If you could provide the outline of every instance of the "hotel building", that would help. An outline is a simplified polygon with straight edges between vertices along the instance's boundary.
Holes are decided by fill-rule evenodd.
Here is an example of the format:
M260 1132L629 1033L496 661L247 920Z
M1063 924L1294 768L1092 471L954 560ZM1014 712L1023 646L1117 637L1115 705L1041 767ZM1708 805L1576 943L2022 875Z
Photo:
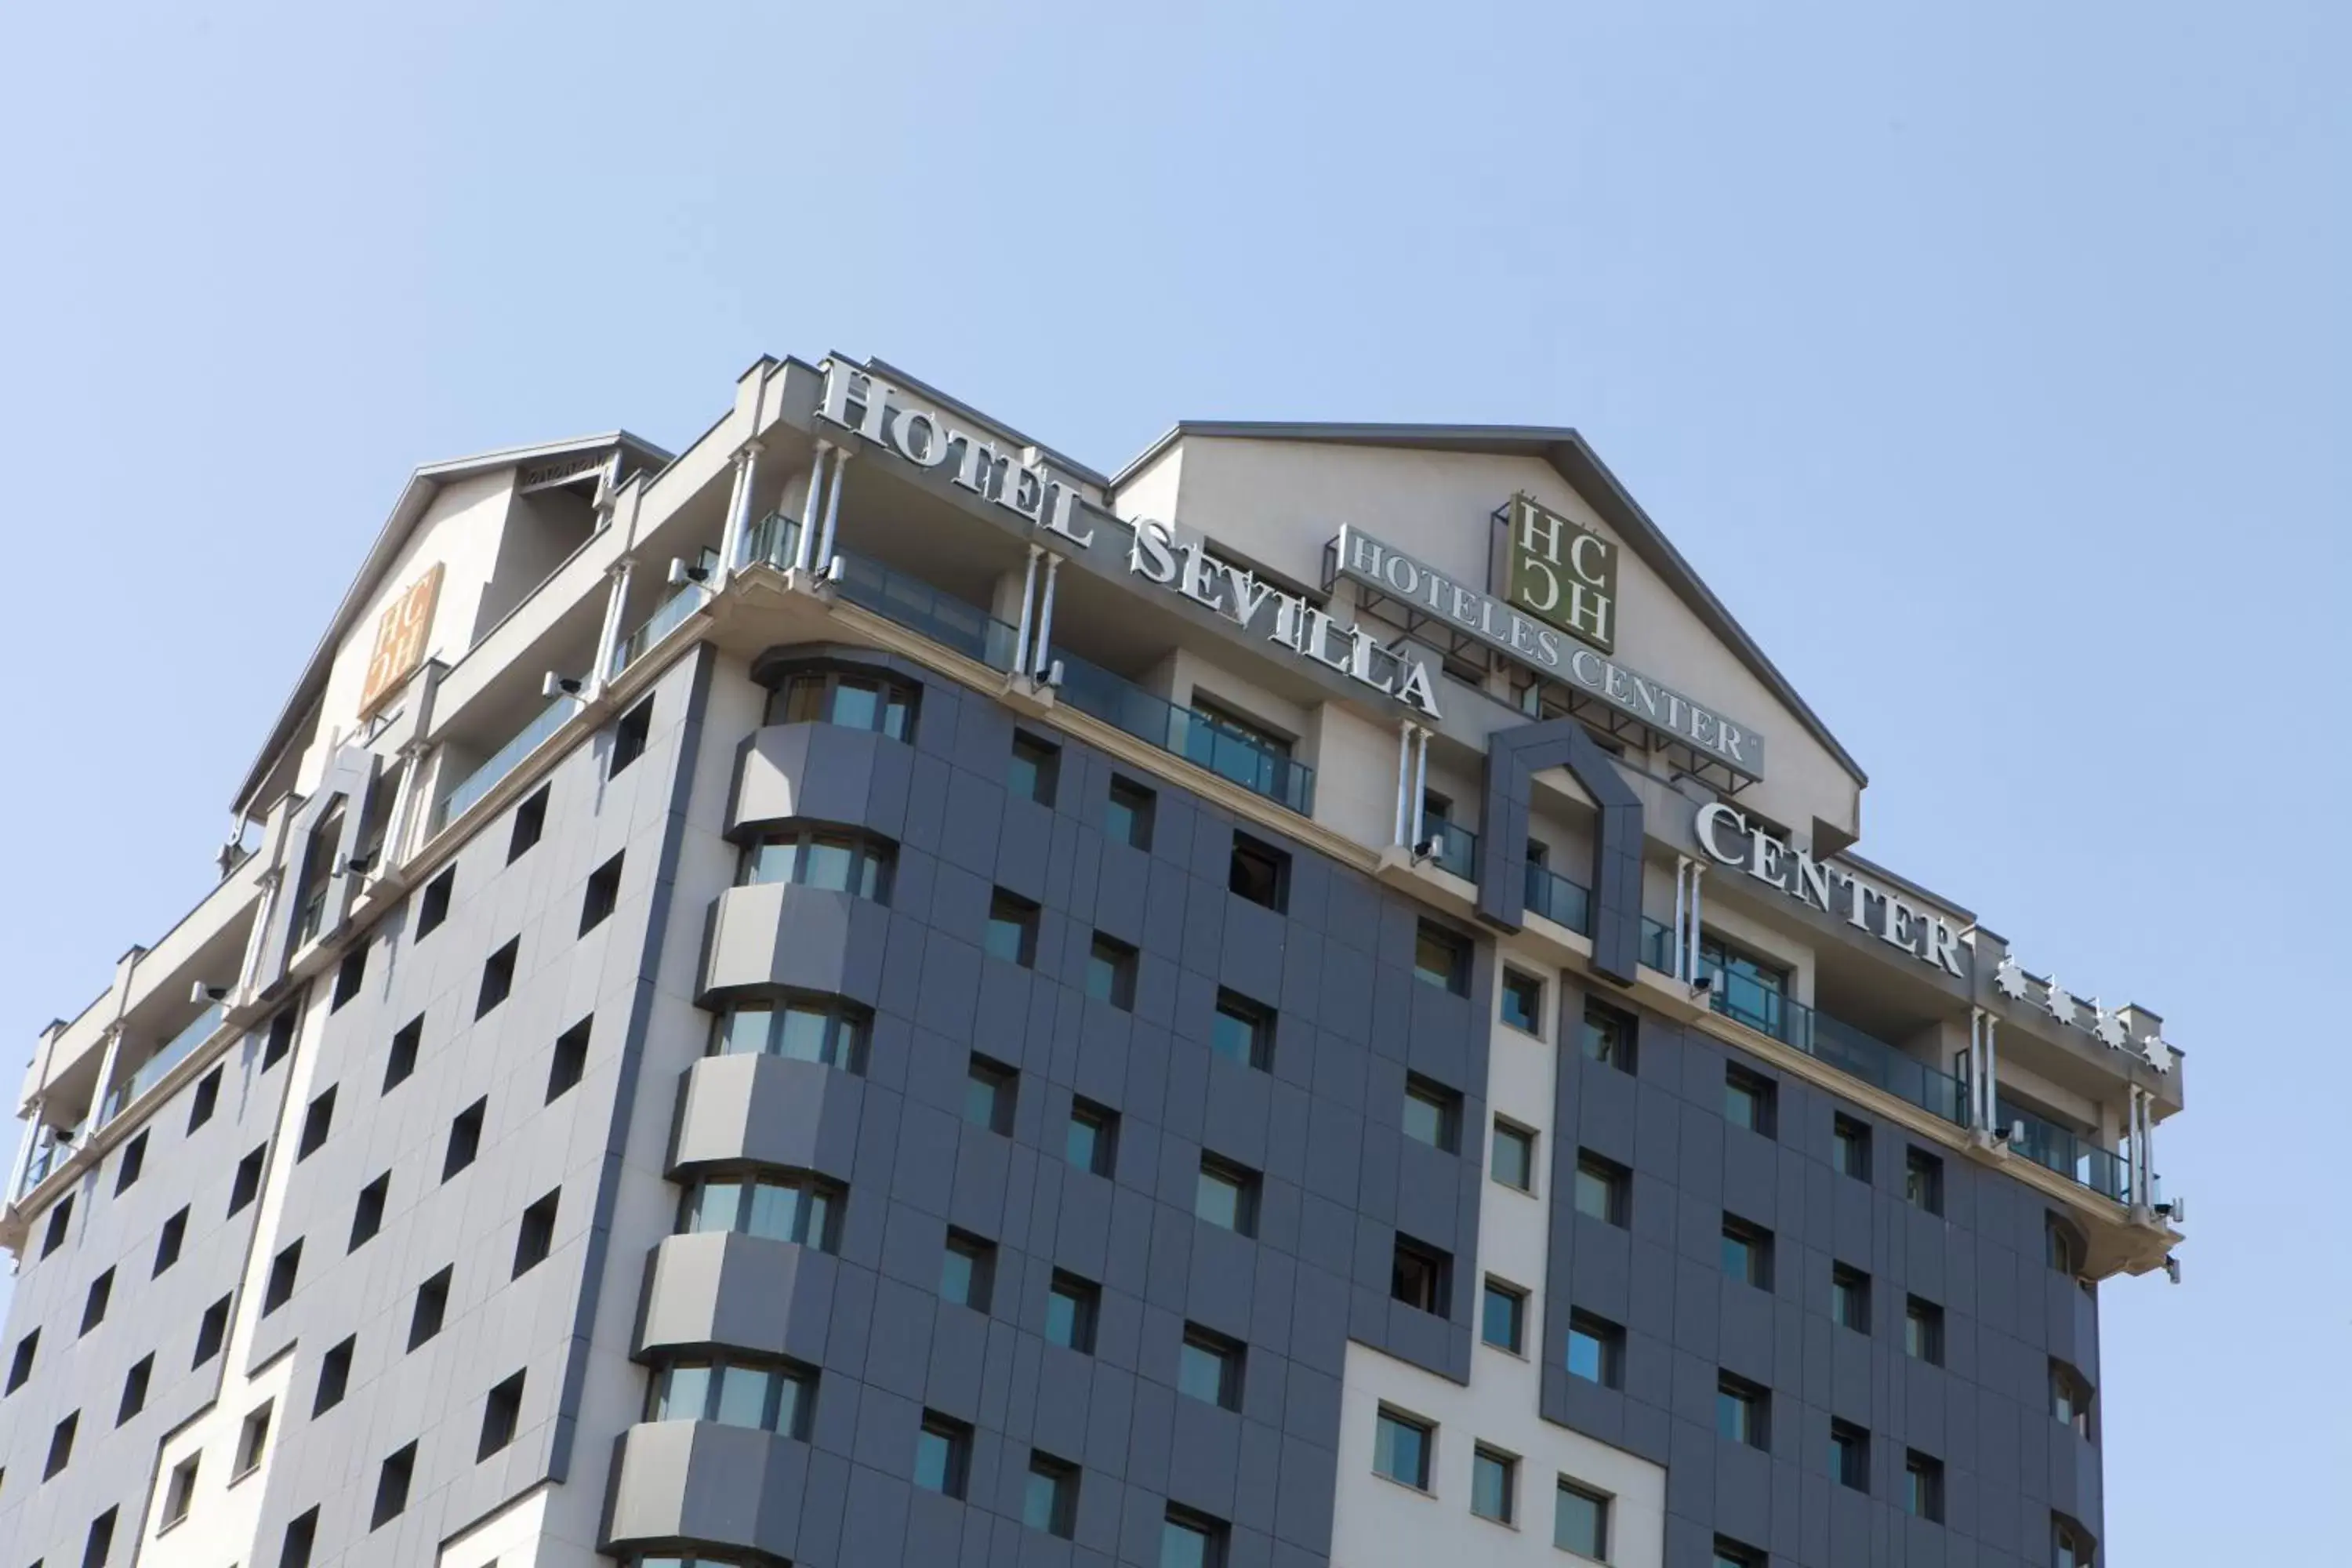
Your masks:
M677 456L620 433L417 468L236 790L217 885L33 1047L0 1228L17 1271L0 1353L0 1568L928 1566L1262 1568L1477 1562L1656 1568L2078 1568L2102 1560L2100 1288L2171 1268L2180 1212L2158 1188L2150 1133L2183 1105L2182 1060L2146 1006L2073 994L1967 908L1861 856L1863 771L1575 431L1557 428L1188 424L1106 476L881 363L760 361L714 426Z

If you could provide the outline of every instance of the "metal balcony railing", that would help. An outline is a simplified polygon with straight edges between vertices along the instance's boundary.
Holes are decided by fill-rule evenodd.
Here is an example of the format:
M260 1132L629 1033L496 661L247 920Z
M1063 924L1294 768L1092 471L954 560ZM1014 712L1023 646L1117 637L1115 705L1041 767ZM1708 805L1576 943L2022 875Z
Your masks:
M567 695L556 698L539 715L443 795L432 813L431 830L436 833L478 801L537 748L556 732L579 707L579 699Z

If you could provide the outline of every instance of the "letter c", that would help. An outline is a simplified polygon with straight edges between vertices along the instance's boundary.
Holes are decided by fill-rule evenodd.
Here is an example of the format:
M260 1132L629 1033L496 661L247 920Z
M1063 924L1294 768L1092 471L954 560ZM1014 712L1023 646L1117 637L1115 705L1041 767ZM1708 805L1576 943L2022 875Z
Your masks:
M1742 864L1742 858L1738 853L1727 854L1719 847L1716 835L1718 826L1728 824L1744 838L1748 834L1748 827L1742 814L1722 802L1711 802L1700 808L1695 820L1696 836L1700 846L1712 858L1721 864L1737 866Z

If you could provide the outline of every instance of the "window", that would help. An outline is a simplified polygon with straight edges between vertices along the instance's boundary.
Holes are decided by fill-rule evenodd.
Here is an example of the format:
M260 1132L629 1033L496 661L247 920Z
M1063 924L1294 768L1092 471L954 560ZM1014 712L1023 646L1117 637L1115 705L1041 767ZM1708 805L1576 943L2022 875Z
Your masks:
M137 1182L143 1170L143 1163L148 1140L148 1132L143 1130L125 1145L120 1161L114 1192L119 1196Z
M1588 1001L1583 1011L1580 1047L1587 1058L1630 1074L1636 1072L1636 1026L1633 1017L1597 1002Z
M1515 1354L1523 1353L1527 1292L1491 1277L1485 1283L1482 1296L1481 1331L1483 1342Z
M1013 1068L976 1054L971 1058L963 1107L965 1121L1001 1135L1011 1136L1014 1126L1018 1076Z
M1616 1387L1622 1384L1622 1328L1587 1311L1578 1310L1571 1313L1567 1349L1567 1369L1571 1375L1609 1387Z
M600 924L613 913L618 903L624 858L624 854L616 854L590 875L584 889L579 932L583 936Z
M1212 1156L1203 1155L1196 1188L1195 1216L1217 1226L1245 1236L1255 1236L1257 1182L1255 1173Z
M1840 1485L1866 1493L1869 1489L1869 1433L1864 1429L1849 1422L1832 1420L1831 1431L1830 1474Z
M336 1088L331 1087L311 1100L306 1111L304 1121L298 1143L297 1163L306 1159L323 1145L331 1132L336 1096Z
M765 1053L820 1064L862 1074L868 1026L866 1014L845 1003L831 998L765 999L741 1001L726 1008L715 1021L710 1055ZM579 1047L584 1055L586 1037L583 1022Z
M176 1263L181 1254L189 1210L184 1206L166 1219L160 1232L151 1276L158 1276Z
M1904 1504L1906 1514L1935 1522L1942 1522L1944 1516L1944 1467L1940 1460L1916 1450L1906 1450Z
M1612 1501L1607 1496L1585 1488L1562 1476L1558 1482L1554 1540L1554 1546L1596 1562L1606 1562Z
M1840 1325L1865 1334L1870 1331L1870 1281L1867 1274L1843 1264L1835 1264L1832 1270L1832 1316Z
M414 940L420 941L445 921L449 910L456 868L452 866L428 882L419 897Z
M110 1268L95 1278L88 1288L79 1331L79 1335L86 1335L103 1321L108 1309L115 1271Z
M267 1315L283 1307L294 1292L298 1279L302 1248L302 1240L297 1239L279 1251L273 1259L262 1299L262 1313Z
M1768 1079L1733 1064L1726 1070L1725 1115L1729 1122L1768 1138L1774 1135L1776 1086Z
M192 1366L200 1366L219 1352L225 1341L232 1297L225 1295L205 1309L199 1321Z
M2091 1436L2090 1420L2093 1394L2088 1383L2074 1368L2053 1357L2050 1363L2051 1409L2054 1419L2072 1429L2077 1436L2087 1438Z
M1107 837L1147 853L1151 847L1157 797L1152 791L1123 778L1112 778L1105 815L1104 828Z
M139 1414L144 1407L152 1374L153 1354L150 1353L132 1365L127 1372L118 1407L117 1425L122 1425Z
M2053 1214L2044 1218L2049 1266L2052 1269L2079 1278L2085 1268L2085 1247L2079 1234Z
M491 1388L486 1395L477 1456L478 1463L509 1446L518 1431L526 1373L519 1371Z
M381 1527L404 1511L407 1504L417 1445L413 1441L383 1460L370 1522L371 1531Z
M1719 1373L1717 1409L1717 1430L1719 1437L1759 1449L1769 1448L1769 1393L1759 1386L1727 1373Z
M1932 1215L1944 1213L1942 1161L1935 1155L1916 1148L1906 1150L1905 1185L1906 1201L1912 1206Z
M877 675L848 670L808 669L793 673L770 694L764 719L766 724L816 722L873 731L901 742L909 741L917 703L917 691L909 685Z
M1244 1362L1244 1348L1237 1342L1196 1325L1187 1324L1180 1352L1177 1389L1187 1396L1230 1410L1241 1408L1242 1377Z
M1052 1279L1046 1306L1045 1336L1051 1343L1085 1353L1093 1353L1099 1298L1099 1288L1069 1273L1056 1270Z
M2053 1568L2092 1568L2095 1561L2095 1548L2086 1531L2070 1521L2053 1515Z
M184 1521L192 1506L201 1456L201 1452L189 1456L174 1467L167 1481L158 1530L158 1534Z
M45 1230L40 1257L45 1258L54 1253L68 1236L73 1203L72 1195L68 1194L61 1197L51 1212Z
M593 1018L583 1018L557 1038L552 1052L545 1101L550 1103L580 1082L583 1076Z
M299 1023L299 1006L290 1005L279 1010L268 1022L260 1065L261 1070L266 1071L285 1057L290 1049Z
M880 903L888 903L896 847L886 839L844 830L800 828L765 835L746 845L739 866L738 885L788 882L824 891L845 893Z
M1474 1450L1471 1506L1473 1515L1505 1524L1515 1522L1517 1459L1481 1445Z
M1466 940L1448 929L1425 920L1419 922L1414 954L1414 972L1417 979L1456 995L1468 995L1470 949Z
M1504 1022L1524 1032L1540 1037L1542 1032L1543 983L1530 975L1507 967L1504 973L1501 994L1501 1016Z
M1461 1098L1454 1090L1416 1075L1408 1075L1401 1124L1406 1137L1448 1153L1458 1152Z
M516 808L512 820L507 859L509 864L539 842L543 834L551 788L543 787Z
M1867 1124L1840 1113L1833 1119L1832 1160L1834 1167L1841 1174L1866 1183L1871 1180L1871 1132Z
M1392 1257L1391 1299L1442 1318L1450 1316L1450 1254L1399 1234L1395 1240Z
M314 1506L288 1523L283 1538L278 1568L310 1568L317 1525L318 1509Z
M1007 790L1013 797L1032 801L1050 808L1055 803L1058 781L1059 748L1016 731L1013 737L1007 775Z
M241 1424L232 1473L232 1479L248 1473L260 1463L266 1452L274 1407L273 1403L266 1402L247 1415Z
M1081 1099L1075 1099L1066 1133L1065 1152L1068 1163L1097 1175L1109 1177L1115 1173L1118 1115L1107 1108Z
M40 1331L35 1328L19 1340L13 1353L5 1392L12 1394L28 1380L36 1363Z
M1275 1032L1275 1015L1271 1010L1234 991L1220 988L1212 1024L1211 1047L1217 1054L1260 1070L1270 1070Z
M438 1334L445 1321L454 1267L449 1265L424 1282L415 1293L406 1349L412 1352Z
M1760 1289L1771 1289L1772 1237L1769 1232L1727 1214L1723 1220L1720 1247L1721 1267L1727 1277Z
M1225 1531L1221 1523L1171 1505L1164 1521L1157 1568L1223 1568Z
M234 1173L226 1214L232 1216L252 1203L259 1193L267 1149L266 1144L249 1151L242 1159Z
M478 1020L502 1004L511 993L516 970L520 940L517 936L486 960L478 992L475 1016Z
M1037 940L1039 911L1035 903L999 888L992 894L982 946L988 955L1025 967L1034 967Z
M64 1469L69 1463L78 1426L79 1411L67 1415L54 1426L43 1474L43 1480L50 1479Z
M471 1165L478 1156L487 1111L487 1097L477 1100L453 1119L446 1142L442 1179L445 1183Z
M1626 1168L1589 1151L1580 1151L1575 1180L1574 1202L1578 1213L1622 1228L1628 1224L1631 1173Z
M615 724L606 774L608 778L616 776L643 754L648 742L654 700L649 697L623 716Z
M560 1200L560 1188L544 1195L529 1205L520 1215L510 1278L518 1278L546 1259L551 1252Z
M198 1082L192 1096L190 1112L186 1131L192 1133L209 1121L216 1107L223 1069L217 1066Z
M92 1521L85 1540L82 1568L104 1568L110 1550L118 1512L117 1507L110 1507Z
M1419 1490L1428 1491L1434 1433L1433 1426L1382 1406L1377 1415L1374 1468L1378 1474Z
M338 1010L357 995L363 983L369 943L364 939L347 952L339 964L331 999L330 1012Z
M1085 978L1086 995L1130 1012L1134 1005L1138 956L1134 948L1097 931L1093 937Z
M1766 1568L1768 1558L1764 1552L1719 1534L1715 1540L1712 1552L1711 1568Z
M1229 865L1229 892L1277 912L1286 910L1290 862L1287 854L1240 833L1235 833Z
M767 1176L717 1174L704 1177L688 1190L679 1226L682 1233L734 1232L809 1247L831 1254L837 1247L838 1216L845 1194L839 1186L811 1175Z
M414 1073L421 1044L424 1016L420 1014L394 1035L388 1053L381 1093L388 1093Z
M1494 1119L1489 1173L1496 1182L1520 1192L1533 1192L1537 1133L1497 1118Z
M321 1358L317 1380L311 1414L314 1418L339 1404L344 1396L355 1350L355 1337L349 1337L328 1350Z
M940 1294L948 1301L985 1314L990 1309L995 1248L991 1243L952 1227L948 1233L943 1258Z
M959 1500L965 1495L971 1445L971 1428L964 1424L931 1411L926 1411L918 1435L913 1478L916 1487Z
M1024 1525L1065 1540L1073 1537L1079 1478L1078 1469L1066 1462L1033 1451L1024 1489L1023 1516Z
M1905 1353L1911 1358L1939 1366L1944 1363L1944 1312L1942 1307L1916 1296L1908 1296L1906 1302Z

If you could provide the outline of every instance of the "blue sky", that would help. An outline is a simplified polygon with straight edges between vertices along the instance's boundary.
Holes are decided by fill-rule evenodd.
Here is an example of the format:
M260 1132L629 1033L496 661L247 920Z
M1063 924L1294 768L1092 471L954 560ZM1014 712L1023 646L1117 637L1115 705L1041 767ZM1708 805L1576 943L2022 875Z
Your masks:
M421 461L621 425L681 447L724 407L733 375L761 352L877 353L1106 469L1181 416L1572 423L1591 440L1871 773L1864 852L1968 905L2076 991L2146 1002L2189 1054L2190 1112L2159 1132L2159 1165L2193 1215L2184 1285L2124 1280L2104 1289L2109 1561L2137 1568L2340 1557L2317 1506L2352 1474L2352 1270L2335 1239L2343 915L2345 731L2352 416L2352 10L2331 3L1603 6L1519 5L753 6L42 7L13 16L0 124L0 425L14 439L5 530L18 563L0 722L16 742L0 801L16 833L0 983L17 1047L102 988L116 952L163 931L202 892L233 787L409 468Z

